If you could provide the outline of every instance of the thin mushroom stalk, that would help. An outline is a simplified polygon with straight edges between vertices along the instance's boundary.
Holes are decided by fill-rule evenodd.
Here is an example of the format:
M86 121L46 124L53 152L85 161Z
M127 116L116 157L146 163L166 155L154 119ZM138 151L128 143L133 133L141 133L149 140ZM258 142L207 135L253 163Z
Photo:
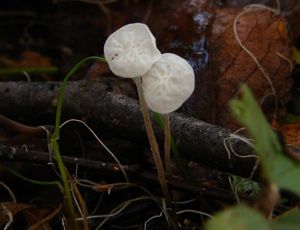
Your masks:
M161 159L157 142L153 130L148 110L148 108L143 95L143 89L141 83L141 77L137 77L145 74L152 66L156 62L160 59L161 55L160 51L156 48L156 40L147 26L147 25L140 23L133 23L120 28L108 37L104 45L104 54L110 68L115 75L125 78L132 78L136 84L146 129L149 141L155 162L157 168L159 180L166 200L169 204L170 200L170 197L167 185L163 164Z
M162 162L157 142L154 133L149 113L148 108L143 95L143 90L141 82L141 77L140 77L133 78L137 88L139 99L141 107L141 112L142 110L145 125L148 138L151 148L155 162L157 169L158 176L161 187L167 203L171 201L169 190L167 184L166 177L164 171L163 162Z
M164 133L165 138L164 141L164 146L165 162L166 174L167 176L171 176L172 174L172 164L171 160L170 145L171 138L170 127L170 122L168 113L163 115Z
M161 55L160 51L156 48L156 41L146 24L138 23L133 23L120 28L109 36L104 45L104 55L112 72L116 75L125 78L133 78L137 88L140 104L149 141L157 169L159 181L167 204L170 204L171 199L167 184L164 168L150 118L148 108L154 111L164 115L165 131L165 143L164 147L167 172L171 175L170 137L170 126L167 114L179 108L192 93L194 89L194 71L187 61L177 55L169 53ZM173 228L177 229L178 225L171 221Z
M168 114L176 110L189 98L194 90L194 71L187 61L177 55L170 53L164 53L161 57L142 78L143 79L142 84L146 103L151 110L156 112L162 114L164 126L165 141L164 146L166 171L168 176L172 175L170 148L170 124Z

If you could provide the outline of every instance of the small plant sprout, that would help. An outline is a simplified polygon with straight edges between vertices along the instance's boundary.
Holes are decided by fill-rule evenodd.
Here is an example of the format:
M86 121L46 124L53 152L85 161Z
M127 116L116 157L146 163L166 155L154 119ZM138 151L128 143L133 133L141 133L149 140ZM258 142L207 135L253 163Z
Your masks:
M110 35L106 41L104 47L104 54L110 68L112 72L116 75L121 77L128 78L138 77L144 75L151 67L154 63L160 59L161 55L160 51L156 48L156 40L149 29L147 25L140 23L132 23L134 24L129 24L119 29Z
M151 110L158 113L163 114L165 138L165 156L166 170L168 175L172 174L171 170L170 143L170 124L168 114L176 110L190 97L194 90L195 84L195 78L193 69L186 60L172 53L164 53L161 57L142 78L142 86L146 103Z
M158 145L153 130L149 114L147 105L144 99L141 78L142 74L143 75L160 59L161 55L160 51L156 48L156 41L147 25L140 23L136 23L132 24L129 24L119 29L110 35L106 41L104 47L104 54L110 68L115 75L126 78L132 78L136 84L146 129L149 141L155 162L161 187L165 198L169 203L170 197L168 189L163 164L160 155Z

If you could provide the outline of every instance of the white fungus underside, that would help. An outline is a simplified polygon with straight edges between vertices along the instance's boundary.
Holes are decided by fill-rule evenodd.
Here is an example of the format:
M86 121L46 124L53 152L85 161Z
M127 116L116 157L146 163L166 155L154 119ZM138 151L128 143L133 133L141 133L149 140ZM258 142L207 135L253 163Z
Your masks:
M138 23L133 23L135 24L130 24L123 27L111 34L107 40L104 46L104 54L107 61L111 70L114 74L118 76L127 78L131 78L144 75L160 57L161 55L160 51L157 48L155 39L148 27L144 24Z
M150 70L142 77L143 81L142 85L146 102L150 109L154 111L162 114L166 114L174 111L180 107L191 95L194 90L195 81L194 78L194 72L192 68L187 61L180 57L174 54L167 53L162 55L160 60L154 64Z

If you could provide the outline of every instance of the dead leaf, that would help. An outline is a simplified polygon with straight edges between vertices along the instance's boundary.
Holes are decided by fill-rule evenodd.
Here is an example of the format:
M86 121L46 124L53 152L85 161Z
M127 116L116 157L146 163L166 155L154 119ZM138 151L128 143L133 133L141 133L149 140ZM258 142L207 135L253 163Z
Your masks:
M92 65L89 69L87 73L87 75L86 79L90 79L94 80L100 78L100 77L109 76L111 75L111 72L107 64L105 63L97 63L97 62L93 64Z
M239 88L242 83L246 83L252 90L258 102L262 104L264 111L270 119L276 111L274 97L270 96L274 87L278 101L278 105L284 105L290 97L290 89L292 85L292 80L290 76L291 64L288 60L292 58L292 46L289 39L286 25L284 20L280 15L276 15L272 12L268 10L260 10L246 13L240 17L237 23L237 32L242 44L252 53L266 72L267 78L262 72L254 60L238 43L233 28L233 23L235 19L241 11L234 9L220 9L216 11L216 18L213 25L211 43L211 58L217 78L215 90L215 104L216 124L234 129L239 126L233 120L227 105L229 100L238 95ZM272 87L269 81L269 79L272 83Z
M294 39L295 39L299 38L300 34L300 22L299 18L300 14L300 1L298 0L290 0L286 1L280 1L280 9L281 13L285 18L287 21L293 35ZM262 4L262 0L228 0L224 3L223 7L237 7L241 8L247 5L252 4ZM277 9L278 7L278 1L276 0L270 0L268 1L264 1L264 5Z
M278 124L274 124L273 122L273 128L275 125L276 129L278 129L283 134L285 143L289 145L293 145L299 147L300 149L300 122L296 123L290 124L285 124L281 125L277 123Z
M274 120L272 123L272 127L278 132L280 139L282 139L282 143L284 146L285 151L284 152L288 157L297 162L300 163L300 122L292 123L280 123Z
M42 55L43 54L30 50L24 50L21 54L21 58L20 63L19 61L20 66L33 67L44 67L51 66L52 64L50 58Z
M300 35L300 19L299 21L300 13L300 1L298 0L290 0L288 1L281 1L282 13L285 17L291 29L294 39L299 39Z
M8 67L47 67L52 65L50 58L42 55L42 54L35 51L29 50L23 50L21 54L19 60L15 60L9 59L5 57L0 56L0 64L4 65Z
M62 204L59 204L57 208L53 211L43 208L37 208L35 207L28 209L24 212L25 214L26 220L29 226L30 226L28 230L38 230L36 229L50 230L52 229L49 223L48 222L52 220L61 210L62 208Z
M0 225L4 225L9 219L8 215L7 214L7 210L14 216L20 212L31 207L31 205L19 203L9 202L1 202L0 209Z

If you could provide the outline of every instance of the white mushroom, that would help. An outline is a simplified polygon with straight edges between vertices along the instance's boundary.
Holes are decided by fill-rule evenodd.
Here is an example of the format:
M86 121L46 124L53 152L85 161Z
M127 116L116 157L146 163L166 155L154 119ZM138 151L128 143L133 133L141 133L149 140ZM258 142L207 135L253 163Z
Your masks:
M162 114L166 114L176 110L190 97L194 89L195 81L194 73L193 69L186 60L182 58L177 55L169 53L164 53L161 57L152 67L146 74L142 76L142 85L144 93L145 100L150 109L154 111Z
M160 52L156 46L156 41L154 37L149 29L147 25L140 23L135 23L133 24L129 24L119 29L110 35L107 39L104 46L104 54L110 68L113 73L118 76L126 78L131 78L141 76L147 72L151 67L161 56Z
M118 76L128 78L133 78L137 88L146 129L149 141L157 169L158 178L167 203L170 203L170 196L165 176L164 169L157 142L154 133L147 106L143 96L143 91L141 83L141 76L143 75L160 59L161 55L160 51L156 48L156 41L150 30L145 24L136 23L134 24L130 24L123 27L111 34L106 41L104 47L104 54L110 68L113 73Z

